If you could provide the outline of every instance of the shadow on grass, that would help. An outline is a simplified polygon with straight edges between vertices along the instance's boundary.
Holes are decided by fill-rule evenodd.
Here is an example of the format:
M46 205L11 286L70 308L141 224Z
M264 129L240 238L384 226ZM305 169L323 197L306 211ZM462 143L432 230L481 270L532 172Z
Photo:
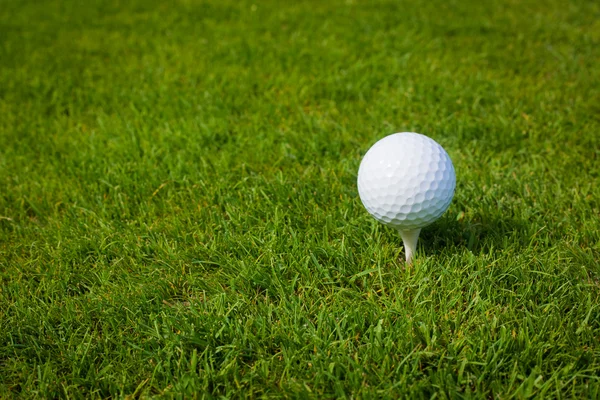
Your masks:
M441 253L458 249L466 249L474 253L484 252L493 249L504 249L509 246L513 249L525 246L524 240L528 237L527 232L528 226L521 221L511 218L496 219L492 218L479 218L471 220L457 220L455 216L450 215L423 229L420 238L425 253Z

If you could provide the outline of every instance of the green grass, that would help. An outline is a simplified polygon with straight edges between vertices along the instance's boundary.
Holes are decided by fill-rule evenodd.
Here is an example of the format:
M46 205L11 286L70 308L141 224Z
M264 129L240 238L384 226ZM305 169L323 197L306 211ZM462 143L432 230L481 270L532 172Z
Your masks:
M140 396L176 397L407 398L598 398L600 387L600 5L590 1L376 1L132 1L0 0L0 397L82 398ZM377 139L397 131L417 131L433 137L447 149L457 169L457 191L450 209L437 223L423 230L415 267L405 268L398 234L372 220L359 201L355 181L360 158Z

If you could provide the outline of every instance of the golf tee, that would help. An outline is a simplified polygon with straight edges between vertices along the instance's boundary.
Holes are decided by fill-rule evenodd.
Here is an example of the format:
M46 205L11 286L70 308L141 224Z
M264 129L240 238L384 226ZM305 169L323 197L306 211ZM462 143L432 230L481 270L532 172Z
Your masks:
M421 230L419 227L418 229L408 230L399 230L400 235L403 241L405 251L406 261L407 264L412 264L413 256L416 252L417 244L419 236Z

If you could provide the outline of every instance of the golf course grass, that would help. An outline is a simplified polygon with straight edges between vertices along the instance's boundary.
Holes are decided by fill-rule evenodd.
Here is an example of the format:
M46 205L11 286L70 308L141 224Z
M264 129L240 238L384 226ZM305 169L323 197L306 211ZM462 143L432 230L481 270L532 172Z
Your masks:
M478 1L377 1L89 0L0 0L0 398L148 398L260 398L599 398L600 392L600 3L591 1L526 0ZM454 201L442 218L422 231L414 266L406 267L399 233L374 221L360 202L355 181L360 160L372 144L388 134L405 131L424 133L439 142L451 156L458 176Z

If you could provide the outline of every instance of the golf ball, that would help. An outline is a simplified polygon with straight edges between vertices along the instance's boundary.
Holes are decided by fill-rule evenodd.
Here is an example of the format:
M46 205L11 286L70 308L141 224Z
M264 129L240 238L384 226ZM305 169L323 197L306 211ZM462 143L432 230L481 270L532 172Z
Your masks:
M400 231L407 231L422 228L434 222L447 210L453 197L456 183L455 171L451 159L445 150L431 138L418 133L404 132L390 135L380 140L371 147L362 159L358 173L358 189L361 200L368 212L377 220Z

